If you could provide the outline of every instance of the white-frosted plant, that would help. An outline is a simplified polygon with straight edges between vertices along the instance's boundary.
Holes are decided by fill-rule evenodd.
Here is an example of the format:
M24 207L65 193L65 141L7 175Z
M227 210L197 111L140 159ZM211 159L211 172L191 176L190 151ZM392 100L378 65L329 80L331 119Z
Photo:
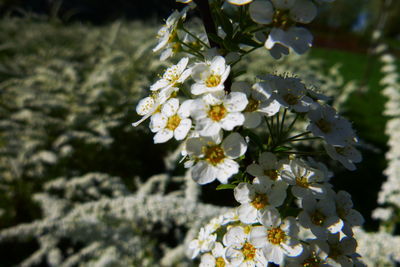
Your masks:
M276 60L292 52L303 54L312 46L312 34L301 25L311 22L317 14L317 7L313 1L306 0L236 1L195 1L178 1L189 5L172 14L158 33L158 43L154 50L161 53L161 60L176 55L183 56L176 65L169 67L160 79L151 86L151 94L140 101L135 110L143 117L132 125L136 126L149 119L155 143L163 143L173 138L183 142L182 154L185 168L189 169L192 179L200 185L219 182L215 189L233 190L234 197L240 205L231 212L220 215L201 228L196 238L187 245L187 253L190 258L200 257L200 266L267 266L271 264L282 266L350 266L362 264L356 251L357 245L352 228L363 223L362 215L353 209L350 195L343 191L336 193L330 183L332 174L323 163L312 158L325 154L338 161L349 170L356 170L355 163L361 162L361 155L355 147L358 141L351 124L326 102L326 97L314 91L296 76L267 73L246 80L241 78L241 74L236 67L237 62L246 61L246 55L264 46ZM186 20L194 8L200 12L204 25L204 31L201 36L189 29ZM318 144L326 151L317 151L303 140ZM188 42L184 35L189 35L196 41ZM309 232L309 237L305 237L298 232ZM303 127L293 130L300 121Z
M396 59L389 51L387 45L381 44L376 48L376 52L382 64L381 71L383 75L381 82L383 88L382 93L387 99L384 109L384 115L389 117L386 127L386 133L389 138L388 142L389 150L386 155L388 165L384 172L388 179L383 184L378 196L378 203L382 206L373 210L372 217L380 220L380 227L378 232L367 232L361 229L357 229L355 233L359 242L360 253L364 255L363 259L368 266L397 266L400 262L400 254L399 250L400 242L400 237L396 233L396 228L399 224L400 201L400 176L399 167L398 132L397 130L400 124L399 116L400 84L398 78L398 72L396 64Z

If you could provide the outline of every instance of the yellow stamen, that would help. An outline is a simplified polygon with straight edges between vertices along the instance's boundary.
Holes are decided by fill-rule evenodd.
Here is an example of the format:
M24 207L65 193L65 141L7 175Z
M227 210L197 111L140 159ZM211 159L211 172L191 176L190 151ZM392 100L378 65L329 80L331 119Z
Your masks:
M296 185L304 188L308 188L310 184L308 182L307 178L303 176L301 177L296 177L295 182L296 180Z
M244 111L245 112L252 112L257 111L261 102L260 101L255 99L251 97L249 97L247 106L246 107Z
M282 229L278 228L273 228L269 230L268 229L268 233L267 237L269 242L275 245L279 245L280 244L286 239L286 235L284 231Z
M325 223L326 216L317 210L312 214L311 219L312 223L319 226L323 225L324 221Z
M225 261L222 257L218 257L217 259L216 257L215 266L218 267L224 267L226 266Z
M221 81L221 76L219 75L211 74L207 79L205 82L206 86L209 87L215 87L219 85Z
M273 181L277 180L278 176L279 175L278 170L270 169L269 170L265 170L264 173L267 176L272 180L275 180Z
M213 145L215 146L205 147L204 150L205 160L215 166L223 161L225 157L224 150L218 145Z
M286 102L290 105L296 105L299 101L299 97L290 93L289 93L285 95L284 94L283 98L285 101Z
M252 206L258 210L262 209L269 204L268 197L266 194L256 194L256 195L252 202L251 203Z
M330 132L332 128L330 123L326 120L322 118L320 119L315 123L320 130L325 133L329 133Z
M178 115L174 115L170 117L169 116L166 128L172 131L174 131L179 125L181 121L181 119Z
M242 252L244 256L245 260L253 260L255 258L256 252L256 248L251 244L246 242L243 246L242 248Z
M219 121L223 119L227 114L228 113L226 109L223 104L219 104L221 105L217 105L211 106L208 112L208 116L214 121Z

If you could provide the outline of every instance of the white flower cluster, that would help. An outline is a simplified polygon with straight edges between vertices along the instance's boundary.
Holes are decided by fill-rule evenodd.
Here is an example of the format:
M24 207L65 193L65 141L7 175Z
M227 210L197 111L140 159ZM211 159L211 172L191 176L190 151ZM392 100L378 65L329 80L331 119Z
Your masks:
M384 114L390 117L387 123L385 132L389 137L388 145L390 150L386 154L386 158L388 161L388 165L384 173L389 179L383 184L382 189L379 194L378 203L392 205L398 210L400 209L400 157L399 148L400 144L399 142L400 134L399 136L400 122L400 83L397 66L395 62L396 58L388 52L385 52L380 55L380 60L383 64L381 71L384 75L380 83L384 88L382 92L387 99L385 106ZM383 220L386 220L388 216L379 216L383 213L378 211L373 214ZM387 209L388 213L392 213L391 209ZM386 51L387 47L382 49Z
M273 154L266 152L260 156L260 164L249 165L248 172L257 174L252 183L240 183L234 190L235 198L241 205L232 212L215 218L202 228L197 238L189 244L189 255L194 258L201 254L201 261L200 266L266 266L268 262L274 263L282 266L308 266L307 264L314 266L352 266L357 263L356 242L353 236L352 226L359 226L363 223L363 219L359 212L352 208L353 204L349 194L343 191L335 193L327 182L326 174L323 169L318 169L308 166L306 162L296 159L286 162L278 162ZM287 194L296 199L297 207L290 207L286 200ZM299 231L308 232L307 238L299 237ZM291 189L288 193L287 187Z
M137 106L137 113L143 117L133 125L137 125L150 117L150 130L155 133L154 143L163 143L173 139L184 142L182 153L185 167L190 169L192 179L201 185L211 183L217 180L222 184L216 189L233 189L234 197L240 204L234 212L217 217L199 231L198 237L188 244L191 259L201 255L201 266L266 266L270 263L289 266L352 266L359 262L352 227L361 225L363 221L361 214L354 210L350 195L343 191L336 193L329 182L332 175L325 165L311 158L303 159L302 155L315 155L314 151L302 150L296 143L307 140L322 141L327 154L350 170L356 170L355 163L361 162L361 155L355 147L357 139L350 122L339 115L334 108L324 102L326 97L307 88L300 78L268 74L258 77L255 83L236 81L235 62L229 59L228 51L240 54L239 59L249 52L237 46L234 39L230 39L229 26L221 26L225 32L223 44L219 44L219 36L206 32L217 46L212 49L198 37L186 29L183 20L186 16L187 7L181 12L175 12L172 16L178 22L170 24L171 18L166 21L171 27L170 34L181 28L204 46L198 49L176 37L175 42L188 47L193 57L185 57L165 71L161 78L150 87L151 95L141 100ZM291 47L298 53L304 53L309 46L310 39L305 29L294 27L295 23L308 23L315 17L316 8L311 0L278 1L246 1L239 4L250 3L249 13L252 20L265 25L272 23L272 28L265 46L271 49L275 47L281 51L286 46ZM307 122L302 132L293 136L293 128L297 121ZM298 230L308 231L310 238L300 238ZM209 15L221 12L214 2ZM244 30L233 21L229 21L237 31ZM157 46L166 44L164 36ZM210 12L201 5L200 12Z

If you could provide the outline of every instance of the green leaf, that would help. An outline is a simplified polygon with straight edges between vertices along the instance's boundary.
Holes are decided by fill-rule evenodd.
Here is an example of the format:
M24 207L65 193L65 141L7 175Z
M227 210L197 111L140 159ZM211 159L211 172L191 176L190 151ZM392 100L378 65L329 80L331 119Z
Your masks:
M230 184L221 184L217 186L216 190L220 190L233 189L237 186L236 185Z
M230 51L235 51L239 50L239 48L238 44L229 39L225 38L223 43L225 48Z
M244 70L240 70L236 71L232 71L232 77L235 78L240 76L246 73L248 71Z
M291 147L285 146L279 146L275 148L274 151L277 152L287 151L291 149Z
M254 47L259 47L263 45L254 40L252 35L248 34L239 34L234 37L233 40L237 43L248 45Z
M214 42L220 44L218 45L223 46L224 40L220 37L217 35L213 33L208 33L208 38Z

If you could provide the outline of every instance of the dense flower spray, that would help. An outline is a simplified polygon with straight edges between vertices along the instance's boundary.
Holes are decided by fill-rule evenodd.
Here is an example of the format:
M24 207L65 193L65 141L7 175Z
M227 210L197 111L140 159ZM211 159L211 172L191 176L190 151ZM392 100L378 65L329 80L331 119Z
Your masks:
M235 65L256 49L265 47L275 59L292 52L303 54L311 47L313 36L303 25L312 21L317 13L317 3L311 0L226 0L202 1L179 0L186 6L179 12L175 10L158 33L158 43L153 51L161 53L161 60L180 53L185 56L177 64L170 67L150 88L151 94L140 101L137 107L138 114L143 116L134 126L150 118L150 130L155 133L154 143L163 143L173 138L184 141L182 155L185 167L190 168L192 178L200 185L220 181L217 190L232 189L239 206L227 214L222 214L200 229L198 237L188 244L188 255L192 258L200 257L200 266L266 266L273 264L284 266L350 266L362 264L356 251L357 244L351 227L364 223L361 214L353 209L350 195L343 191L336 193L329 182L333 175L322 162L316 161L315 157L329 156L350 170L355 170L355 163L361 162L361 156L356 148L358 140L350 122L341 116L326 101L326 97L311 90L297 77L286 73L281 75L266 73L250 82L240 80L241 70L236 69ZM205 32L190 31L185 22L189 14L196 9L200 12L204 23ZM320 147L322 151L315 151L315 147Z

